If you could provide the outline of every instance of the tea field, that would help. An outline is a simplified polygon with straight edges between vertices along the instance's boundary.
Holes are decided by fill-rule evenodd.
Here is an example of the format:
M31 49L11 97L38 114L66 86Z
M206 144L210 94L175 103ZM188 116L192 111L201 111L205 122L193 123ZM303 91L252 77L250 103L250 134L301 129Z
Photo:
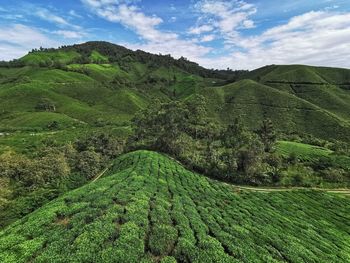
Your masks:
M332 151L326 148L302 143L287 141L279 141L277 145L277 152L283 156L287 157L287 156L291 154L295 154L301 161L313 161L316 159L324 157L329 157L332 153Z
M146 151L136 151L119 157L105 176L96 181L68 193L17 221L0 232L0 262L168 262L342 262L350 262L350 203L348 197L311 190L263 193L239 190L227 184L211 180L203 176L190 172L175 161L158 153Z

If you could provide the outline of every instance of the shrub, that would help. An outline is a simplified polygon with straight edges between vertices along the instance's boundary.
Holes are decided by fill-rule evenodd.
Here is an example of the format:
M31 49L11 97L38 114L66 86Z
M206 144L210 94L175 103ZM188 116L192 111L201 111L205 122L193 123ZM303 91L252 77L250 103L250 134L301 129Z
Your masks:
M155 255L167 255L174 247L174 245L177 239L177 231L174 227L167 225L159 225L154 227L153 226L149 241L149 245L151 252Z

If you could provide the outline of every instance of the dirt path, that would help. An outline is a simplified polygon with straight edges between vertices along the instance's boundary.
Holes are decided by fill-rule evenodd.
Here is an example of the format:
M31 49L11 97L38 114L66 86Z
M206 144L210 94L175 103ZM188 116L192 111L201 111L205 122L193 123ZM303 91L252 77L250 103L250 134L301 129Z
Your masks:
M97 175L92 181L93 182L97 181L101 176L105 174L105 172L110 168L108 167L106 168L101 172L98 174Z
M346 188L336 188L332 189L322 188L318 188L312 187L314 188L298 187L258 187L246 186L236 185L225 183L224 184L233 188L237 191L241 190L245 190L249 191L266 193L275 192L282 192L298 190L310 190L323 191L329 193L345 195L350 197L350 189ZM110 167L111 166L108 166L102 171L98 174L95 177L92 181L93 182L97 181L100 177L104 175Z

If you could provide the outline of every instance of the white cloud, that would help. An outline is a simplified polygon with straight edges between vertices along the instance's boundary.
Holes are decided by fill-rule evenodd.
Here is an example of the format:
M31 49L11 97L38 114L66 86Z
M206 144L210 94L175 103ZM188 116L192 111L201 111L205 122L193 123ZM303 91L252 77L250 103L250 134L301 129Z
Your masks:
M236 37L238 34L237 30L244 28L250 28L254 27L254 22L248 18L257 12L255 5L246 3L246 2L239 0L218 1L212 0L203 0L196 3L195 7L201 15L200 20L207 20L207 25L210 25L218 29L222 34L224 38L229 38Z
M119 23L132 30L139 35L141 39L146 42L142 44L131 44L127 43L124 45L132 49L140 49L154 53L171 54L175 57L185 56L190 59L197 60L208 53L212 49L200 45L193 40L180 39L178 34L158 29L159 25L163 24L163 20L159 17L154 15L151 16L144 13L136 6L133 4L129 4L133 1L91 0L82 0L91 10L99 16L109 21Z
M13 25L0 26L0 60L10 60L14 58L18 58L26 54L30 50L34 48L38 48L39 46L48 47L57 47L59 44L55 41L52 40L39 31L37 28L30 27L20 24L13 24Z
M68 26L69 24L65 19L56 15L52 14L49 10L42 8L41 8L36 11L36 15L42 19L47 21L52 22L59 24Z
M76 29L80 29L80 27L72 24L70 23L65 19L53 13L47 9L43 8L38 8L35 13L35 15L42 19L60 26L71 27Z
M198 35L203 33L212 31L214 28L213 26L209 25L201 25L203 26L191 27L188 32L191 34L195 34Z
M241 51L233 51L229 56L221 57L214 61L202 58L201 63L206 66L222 68L230 67L235 69L239 68L252 69L263 66L267 64L307 64L312 65L342 67L350 67L350 54L349 50L350 44L350 13L341 13L321 11L316 12L312 11L299 16L291 18L286 24L270 28L259 35L248 37L238 36L230 47L238 46Z
M211 34L210 35L206 35L202 37L200 41L203 42L209 42L214 40L215 39L215 35Z
M70 10L69 13L70 16L77 18L82 18L82 16L75 11L74 10Z
M139 49L149 52L153 53L170 54L176 58L180 58L182 55L192 61L198 61L212 50L212 48L199 45L194 42L196 41L192 41L177 39L171 41L165 42L151 42L144 44L131 44L125 43L124 45L129 48L134 50Z
M256 27L255 26L254 21L247 19L249 20L244 20L243 23L243 27L247 29L252 28Z

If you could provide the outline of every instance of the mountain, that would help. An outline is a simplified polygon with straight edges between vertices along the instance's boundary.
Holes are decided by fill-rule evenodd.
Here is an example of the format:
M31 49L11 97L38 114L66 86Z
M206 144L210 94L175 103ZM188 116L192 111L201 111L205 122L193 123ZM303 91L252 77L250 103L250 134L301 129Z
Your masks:
M179 262L346 262L350 261L349 216L349 199L332 194L309 190L270 192L258 192L243 190L221 182L215 181L189 171L172 159L154 152L144 151L136 151L118 157L107 175L82 187L65 194L12 224L0 232L0 261L4 263L13 262L126 262Z
M34 50L20 59L7 63L1 63L0 72L0 129L4 131L21 130L44 130L55 128L63 129L76 127L128 126L130 120L138 110L143 109L155 99L166 101L173 99L185 100L196 93L204 95L209 105L211 117L222 123L229 123L235 116L242 115L244 123L252 129L257 129L264 118L270 118L278 129L284 133L310 134L321 139L349 141L350 136L350 70L346 69L314 67L300 65L280 66L276 65L268 66L252 71L212 70L206 69L184 58L175 59L168 55L155 55L139 50L133 51L124 47L105 42L88 42L83 44L62 47L58 49L44 49Z

